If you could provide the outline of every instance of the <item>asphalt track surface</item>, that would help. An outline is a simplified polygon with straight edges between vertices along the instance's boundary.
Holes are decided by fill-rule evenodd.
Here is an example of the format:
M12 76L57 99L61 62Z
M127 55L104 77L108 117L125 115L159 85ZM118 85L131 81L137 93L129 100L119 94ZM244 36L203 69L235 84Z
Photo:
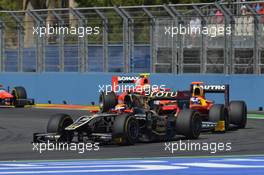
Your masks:
M99 151L86 151L83 153L78 153L78 151L45 151L40 154L38 150L33 151L32 138L34 132L45 132L47 123L50 116L57 113L66 113L71 115L75 118L83 114L88 114L87 111L68 110L48 109L36 109L32 108L20 109L14 109L0 108L0 161L19 160L49 160L72 159L98 159L121 158L138 158L161 157L190 156L211 156L234 155L263 155L264 151L263 147L264 143L264 137L263 133L264 129L264 119L248 119L248 124L246 129L230 131L223 134L209 133L202 133L200 139L191 141L183 140L184 144L191 143L199 143L208 145L212 143L230 143L231 149L227 151L226 149L217 150L216 153L212 153L216 149L208 149L208 151L194 150L181 151L175 147L179 146L181 137L176 138L175 140L171 141L170 145L174 144L174 152L170 151L166 147L164 142L146 143L139 143L133 146L120 146L110 145L100 146Z

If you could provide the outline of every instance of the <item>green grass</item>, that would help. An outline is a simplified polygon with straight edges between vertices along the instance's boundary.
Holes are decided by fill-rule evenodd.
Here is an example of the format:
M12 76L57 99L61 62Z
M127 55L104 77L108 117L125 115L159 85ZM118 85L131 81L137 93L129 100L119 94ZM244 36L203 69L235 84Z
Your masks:
M247 116L248 118L257 119L264 119L264 115L262 114L248 114Z

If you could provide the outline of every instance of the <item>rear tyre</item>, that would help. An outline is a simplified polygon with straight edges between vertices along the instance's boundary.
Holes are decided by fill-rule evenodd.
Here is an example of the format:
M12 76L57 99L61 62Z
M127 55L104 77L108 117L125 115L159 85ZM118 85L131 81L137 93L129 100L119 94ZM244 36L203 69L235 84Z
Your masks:
M65 128L73 123L73 119L69 115L65 114L57 114L55 115L54 115L49 119L47 127L47 132L50 133L56 133L60 135L60 138L57 140L60 142L71 142L73 138L73 132L67 131L66 132Z
M202 126L202 122L199 113L194 110L190 109L183 109L185 110L181 110L176 120L176 134L184 135L186 138L191 139L197 139L199 136L201 132Z
M110 110L110 109L115 107L117 104L117 98L115 93L114 92L110 92L106 93L107 92L102 92L99 97L99 103L100 111L102 112L106 112Z
M133 115L129 114L122 114L120 115L115 117L115 120L113 124L112 131L113 140L116 144L121 145L131 145L135 144L138 140L139 134L139 126L138 122Z
M26 100L24 101L18 101L21 99L27 99L27 95L26 91L24 87L14 87L14 88L11 92L11 93L13 96L14 97L12 102L15 107L24 107L26 104Z
M230 123L235 125L239 127L237 128L244 128L246 127L247 119L247 107L245 102L243 101L231 101L229 105L229 111L230 119Z
M224 121L225 123L225 130L228 130L230 121L229 118L228 109L222 104L216 104L214 105L213 105L211 109L209 111L209 120L210 122L214 122L217 123L219 121Z

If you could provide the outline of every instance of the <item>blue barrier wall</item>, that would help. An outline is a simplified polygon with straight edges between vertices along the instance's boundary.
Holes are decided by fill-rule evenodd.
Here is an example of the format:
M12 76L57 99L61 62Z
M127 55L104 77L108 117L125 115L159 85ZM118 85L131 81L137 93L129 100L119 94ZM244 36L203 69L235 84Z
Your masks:
M50 100L54 103L60 103L64 100L72 104L89 104L93 101L97 103L99 94L99 85L111 85L111 76L117 74L93 73L87 73L83 74L79 73L43 73L39 74L35 73L0 73L0 83L6 87L23 86L27 89L29 97L35 98L37 103L46 103ZM221 75L203 75L199 74L195 75L191 75L155 74L150 75L151 84L159 85L163 84L175 90L185 90L189 88L190 82L195 81L203 81L209 84L230 84L230 96L231 100L244 100L247 102L249 109L256 109L260 106L264 106L263 96L264 76L248 75L233 75L229 76ZM220 103L223 98L218 94L212 99Z
M150 72L150 47L147 45L135 45L133 58L131 58L131 68L133 72ZM91 45L87 47L88 51L88 60L87 72L103 72L103 45ZM123 45L108 45L108 51L109 57L108 68L110 72L123 72ZM65 71L70 72L78 72L78 62L79 58L78 47L77 45L64 44L64 65ZM45 72L59 72L59 45L50 45L45 45L45 59ZM37 58L36 49L35 47L33 48L24 48L22 52L23 60L23 72L36 72L36 63ZM5 51L5 72L16 72L18 69L18 50L15 48L10 49L6 48Z

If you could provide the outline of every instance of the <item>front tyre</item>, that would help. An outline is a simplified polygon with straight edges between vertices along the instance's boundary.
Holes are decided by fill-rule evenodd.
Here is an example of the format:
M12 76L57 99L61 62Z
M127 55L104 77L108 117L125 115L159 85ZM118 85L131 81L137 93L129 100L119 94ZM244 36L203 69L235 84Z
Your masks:
M99 107L101 112L107 112L112 108L114 108L117 104L117 102L118 104L116 95L113 91L111 92L101 92L100 96L99 97Z
M200 114L194 110L190 109L184 109L182 110L181 110L177 117L176 122L176 130L177 134L183 135L188 139L197 139L199 136L201 132L202 126L202 122L200 116Z
M235 125L239 128L244 128L246 127L247 119L247 107L245 102L243 101L231 101L229 105L229 111L230 119L230 123Z
M20 86L21 87L14 87L14 88L11 92L12 96L13 94L13 100L12 98L13 104L16 107L24 107L26 104L26 100L24 99L27 99L27 93L24 87ZM25 100L20 100L23 99Z
M214 122L216 123L220 121L224 121L225 123L225 130L228 130L230 121L229 117L228 110L223 104L216 104L214 105L213 105L211 109L209 111L209 120L210 122Z
M73 133L69 131L66 131L65 128L73 123L73 119L69 115L65 114L57 114L55 115L54 115L49 119L47 127L47 132L50 133L56 133L61 136L60 137L58 140L60 142L71 142L73 138Z
M138 122L133 115L129 114L122 114L120 115L115 117L115 119L112 128L112 132L113 140L116 144L121 145L131 145L135 144L138 140L139 134L139 126Z

